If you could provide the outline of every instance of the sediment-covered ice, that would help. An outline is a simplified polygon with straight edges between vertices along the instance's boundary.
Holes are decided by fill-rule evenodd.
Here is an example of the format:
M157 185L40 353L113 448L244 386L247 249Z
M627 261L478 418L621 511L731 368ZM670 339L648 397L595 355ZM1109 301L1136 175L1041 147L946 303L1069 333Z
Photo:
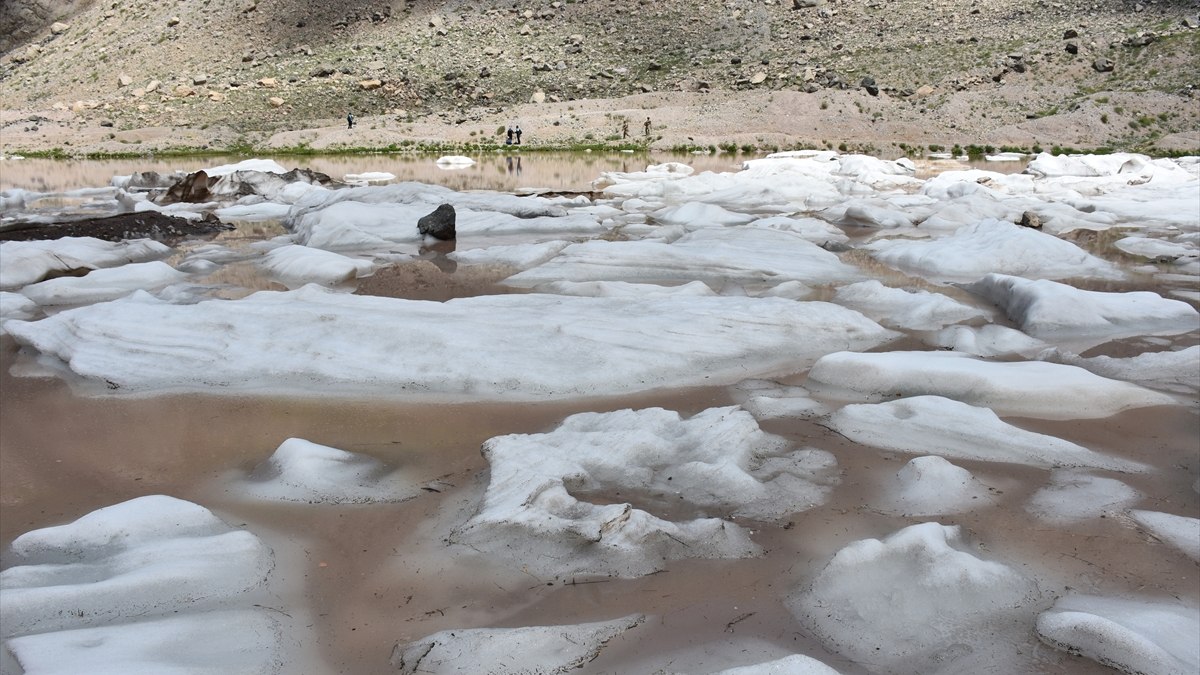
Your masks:
M856 310L886 326L919 330L936 330L950 324L990 317L988 312L956 301L942 294L922 290L912 291L887 287L877 280L870 280L841 287L836 291L833 301Z
M1129 515L1139 525L1156 538L1183 552L1194 560L1200 561L1200 519L1160 512L1134 509L1129 511Z
M152 291L184 280L189 276L160 260L142 263L132 263L118 267L92 270L82 277L69 276L51 279L26 286L20 292L40 306L60 305L70 305L102 302L123 297L136 290Z
M1069 469L1053 471L1050 484L1034 493L1026 505L1026 510L1044 521L1058 525L1064 525L1110 514L1119 514L1142 498L1140 493L1119 480L1093 475L1085 471Z
M270 250L264 257L261 264L270 275L290 287L298 287L308 283L315 283L327 286L333 286L349 282L361 277L367 276L374 271L374 265L371 261L353 258L329 251L296 245L288 245Z
M273 565L272 552L252 533L231 528L202 506L164 496L147 496L97 510L69 524L30 532L16 538L10 546L16 563L0 573L0 602L4 613L3 631L7 636L128 622L143 617L209 610L227 605L248 591L263 584Z
M773 521L822 503L835 482L836 460L827 452L810 449L793 450L785 439L762 432L751 415L736 407L709 409L684 420L678 413L658 408L572 415L550 434L496 436L485 443L483 451L491 467L490 483L479 511L452 537L456 541L504 558L541 575L603 574L630 577L652 573L669 559L751 557L761 553L744 528L722 519L729 516Z
M415 480L371 457L292 437L284 441L268 459L254 469L246 479L234 482L234 491L256 499L309 503L351 504L401 502L421 494Z
M1088 467L1130 472L1147 471L1148 467L1132 461L1106 456L1065 440L1025 430L1002 421L992 410L937 396L924 395L882 403L847 405L830 416L829 423L835 430L856 442L898 452L929 454L960 459L1014 463L1048 468L1069 467Z
M619 281L653 283L677 283L682 281L699 280L718 285L728 282L750 282L776 284L789 281L817 283L833 283L861 278L862 274L836 256L800 236L788 232L763 228L705 228L687 234L673 242L592 240L568 246L558 255L542 264L506 279L505 284L526 287L549 281Z
M1113 264L1092 255L1070 242L1011 222L989 219L965 226L944 237L928 240L881 239L864 246L877 260L898 270L944 282L971 282L990 272L1042 279L1059 279L1075 277L1114 279L1124 276Z
M986 487L968 471L949 462L940 456L915 457L902 467L885 487L885 491L879 504L883 510L901 515L922 517L953 514L992 505L996 503Z
M344 294L313 285L289 292L261 292L236 300L214 300L176 306L139 291L118 301L69 310L36 322L8 321L4 328L20 342L42 352L44 366L66 368L89 381L104 384L109 395L194 391L217 393L287 393L305 396L362 395L431 400L543 400L620 394L670 387L726 384L779 371L797 372L822 355L840 349L865 349L891 340L894 335L856 312L831 304L770 298L663 296L636 298L593 298L538 294L479 296L438 303Z
M484 672L527 673L568 673L594 660L611 640L643 624L647 617L636 614L608 621L572 625L463 629L445 630L410 643L395 645L390 663L400 674L410 675L421 673L442 674Z
M1060 649L1083 656L1115 669L1135 675L1192 675L1200 670L1200 608L1173 600L1134 599L1078 595L1070 595L1057 600L1053 607L1039 615L1036 624L1037 635L1044 642Z
M145 239L110 242L88 237L66 237L54 240L34 241L10 241L0 242L0 260L4 260L0 272L0 290L13 290L55 276L93 269L115 267L130 263L157 260L169 256L170 248L156 241Z
M914 673L1016 672L1021 669L1005 661L1011 651L1005 643L1017 640L1028 630L1028 607L1038 599L1037 585L1006 565L978 558L962 537L958 527L929 522L907 527L884 538L859 540L840 550L810 584L786 601L790 611L831 649L876 671Z
M900 396L930 395L950 398L974 406L987 406L1002 415L1014 415L1046 419L1086 419L1107 417L1131 408L1177 404L1173 398L1135 385L1097 376L1079 367L1041 362L992 362L953 352L913 352L896 351L883 353L840 352L821 357L810 371L806 386L816 393L847 400L880 401Z
M1186 302L1164 298L1154 292L1144 291L1114 293L1082 290L1068 285L1044 279L1033 280L1002 274L989 274L975 282L964 286L967 290L996 304L1025 332L1035 337L1048 340L1055 339L1089 338L1106 340L1142 335L1175 334L1200 329L1200 313Z

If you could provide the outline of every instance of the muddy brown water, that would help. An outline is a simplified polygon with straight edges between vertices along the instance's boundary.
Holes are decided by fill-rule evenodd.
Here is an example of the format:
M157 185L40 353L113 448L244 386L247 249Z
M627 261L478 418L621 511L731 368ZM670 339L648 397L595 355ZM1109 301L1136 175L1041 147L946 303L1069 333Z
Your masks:
M747 561L670 561L662 572L638 579L545 579L446 541L451 531L475 512L489 475L479 444L495 435L549 431L570 413L659 406L689 414L734 402L727 387L646 393L618 398L534 404L424 404L417 402L296 398L177 395L131 399L83 396L61 378L16 376L29 358L7 336L0 339L0 547L26 531L74 520L90 511L141 495L165 494L205 505L231 524L256 532L277 554L270 608L287 617L307 653L288 673L386 673L393 646L445 629L579 623L644 612L647 623L610 643L581 673L639 673L648 666L699 674L799 651L848 674L868 672L827 649L786 610L784 601L810 582L838 549L857 539L886 536L905 526L929 520L961 526L967 542L984 558L1004 562L1038 582L1044 608L1065 592L1173 598L1200 604L1200 566L1117 513L1068 526L1050 526L1024 511L1029 496L1050 482L1050 471L1011 464L954 460L991 488L997 505L935 520L888 515L874 506L885 484L913 455L885 452L850 442L810 420L773 420L762 423L764 430L837 456L841 478L828 503L790 517L786 524L744 523L767 554ZM1012 418L1011 423L1156 467L1145 475L1114 475L1144 495L1135 507L1200 518L1200 501L1193 485L1200 473L1200 421L1194 396L1177 406L1142 409L1099 420L1053 421ZM230 477L244 475L291 436L373 456L433 487L403 503L346 506L248 502L230 491ZM496 291L493 277L443 272L426 261L363 282L358 292L437 300ZM1044 646L1032 634L1032 609L1029 632L1004 646L1011 667L1022 673L1102 673L1110 669ZM1148 344L1133 340L1108 344L1100 351L1117 354L1143 352ZM1185 346L1200 340L1194 333L1149 344ZM780 373L780 381L803 385L804 373ZM921 348L911 337L882 349ZM595 179L594 166L579 172ZM654 510L654 499L636 505Z

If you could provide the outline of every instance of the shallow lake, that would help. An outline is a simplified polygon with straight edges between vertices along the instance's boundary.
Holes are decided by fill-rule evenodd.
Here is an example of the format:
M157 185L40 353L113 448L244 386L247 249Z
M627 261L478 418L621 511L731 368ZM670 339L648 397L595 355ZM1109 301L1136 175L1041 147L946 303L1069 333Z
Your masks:
M393 646L445 629L578 623L643 612L652 616L646 627L614 643L581 673L634 673L649 665L700 674L738 665L739 652L761 657L796 652L811 655L847 675L874 670L829 651L789 615L780 600L809 583L838 549L857 539L881 537L926 519L890 515L870 507L871 501L911 456L862 446L811 420L773 420L761 426L801 447L817 447L836 456L842 480L827 503L795 515L785 526L754 526L754 539L768 551L758 559L670 561L662 573L631 580L605 579L576 584L546 579L454 550L441 537L473 511L488 480L488 465L479 452L481 442L502 434L547 432L572 413L659 406L689 414L735 402L729 387L713 387L554 403L432 405L341 399L187 395L117 398L83 396L61 378L33 374L31 359L6 335L0 338L0 547L29 530L71 521L93 510L141 495L165 494L195 502L260 536L277 554L275 594L263 604L287 616L299 657L287 673L385 673ZM1049 480L1050 471L1013 464L957 460L997 493L998 506L936 519L960 526L984 557L1005 562L1036 578L1047 600L1070 591L1200 599L1198 566L1119 518L1097 518L1070 528L1047 527L1033 519L1023 506ZM678 160L703 171L736 171L744 156L508 153L479 156L469 169L441 170L429 156L275 157L282 165L322 171L334 178L374 171L463 190L586 192L603 171L639 171L652 164ZM230 494L228 477L251 470L290 436L369 455L439 486L399 504L341 506L251 503ZM1119 477L1145 496L1139 508L1198 516L1197 409L1192 405L1149 408L1090 421L1008 420L1018 425L1155 467L1152 473ZM26 160L0 163L0 187L53 192L107 185L111 177L140 171L185 172L238 160L237 157L94 161ZM1106 673L1110 669L1047 647L1030 632L1002 649L1028 673ZM452 297L480 289L426 269L415 276L435 289L377 286L374 292L402 297ZM1103 351L1114 354L1196 345L1200 332L1171 337L1117 341ZM978 165L1001 172L1020 171L1019 161ZM887 349L920 349L915 332ZM781 382L803 385L805 372L780 377ZM245 287L270 287L265 281L246 278ZM6 653L3 672L18 672Z

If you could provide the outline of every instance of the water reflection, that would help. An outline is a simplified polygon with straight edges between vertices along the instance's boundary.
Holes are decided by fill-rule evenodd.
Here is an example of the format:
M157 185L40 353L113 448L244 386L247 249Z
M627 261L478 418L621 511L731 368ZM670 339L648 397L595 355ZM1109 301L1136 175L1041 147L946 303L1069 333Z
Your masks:
M306 168L325 173L340 181L347 175L380 172L394 174L397 182L412 181L443 185L458 190L492 190L509 192L566 191L586 191L601 173L611 171L642 171L649 165L667 162L684 162L699 171L737 171L748 155L715 154L711 155L682 155L675 153L595 153L541 152L530 154L507 151L468 155L476 164L451 171L436 166L437 155L267 156L287 168ZM113 176L124 176L141 171L156 171L160 173L189 172L242 161L247 157L214 156L208 157L115 159L111 160L67 160L33 159L0 162L0 190L18 188L42 192L58 192L86 187L109 185Z

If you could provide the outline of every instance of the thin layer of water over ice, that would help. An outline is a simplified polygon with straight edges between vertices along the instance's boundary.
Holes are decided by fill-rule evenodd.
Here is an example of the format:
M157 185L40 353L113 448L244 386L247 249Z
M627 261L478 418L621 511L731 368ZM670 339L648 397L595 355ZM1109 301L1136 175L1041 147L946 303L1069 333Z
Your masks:
M1194 560L1200 561L1200 519L1160 512L1145 510L1130 510L1129 515L1136 523L1155 537L1181 551Z
M423 673L441 674L500 671L510 673L566 673L583 666L596 658L610 641L643 624L647 617L635 614L609 621L571 625L504 628L459 629L442 631L413 642L395 646L390 662L400 674L413 675Z
M942 294L921 290L913 291L887 287L875 279L843 286L837 290L833 301L856 310L885 326L918 330L935 330L951 324L990 317L987 311L960 303Z
M1026 510L1044 521L1058 525L1065 525L1106 515L1120 513L1137 502L1141 497L1139 492L1118 480L1093 475L1087 472L1078 470L1055 470L1051 476L1051 483L1033 494L1026 506Z

